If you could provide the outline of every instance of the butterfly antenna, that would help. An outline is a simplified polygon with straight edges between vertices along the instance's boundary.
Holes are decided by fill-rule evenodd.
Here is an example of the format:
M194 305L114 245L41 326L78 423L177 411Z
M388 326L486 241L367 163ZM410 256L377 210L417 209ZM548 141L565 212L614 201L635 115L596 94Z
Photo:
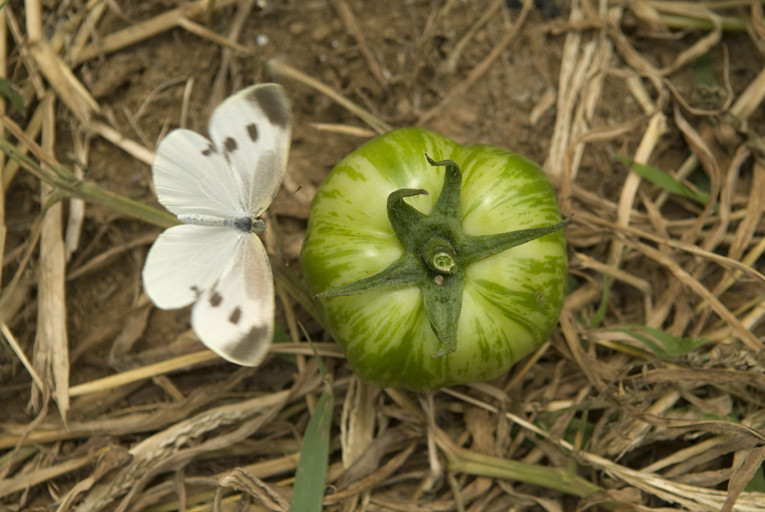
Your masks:
M273 229L271 231L271 235L266 237L268 241L267 245L269 252L276 253L283 263L287 265L287 261L286 256L283 252L281 246L274 237ZM272 217L279 212L275 209L269 210L268 214L262 219L264 222L268 222ZM289 193L288 197L292 197L298 192L302 189L302 184L293 191Z
M265 221L269 220L270 219L275 215L277 215L279 212L275 209L268 211L266 216L262 219ZM296 195L302 188L302 185L299 185L296 189L288 194L288 197L292 197Z

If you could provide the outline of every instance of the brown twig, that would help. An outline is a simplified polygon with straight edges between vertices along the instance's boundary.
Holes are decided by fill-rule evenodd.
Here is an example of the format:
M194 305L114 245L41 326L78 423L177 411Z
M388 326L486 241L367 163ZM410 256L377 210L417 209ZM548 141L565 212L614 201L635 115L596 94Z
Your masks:
M350 35L357 41L360 51L372 74L384 90L388 88L388 81L377 60L370 50L363 32L357 21L353 12L345 0L330 0L335 11L342 21Z

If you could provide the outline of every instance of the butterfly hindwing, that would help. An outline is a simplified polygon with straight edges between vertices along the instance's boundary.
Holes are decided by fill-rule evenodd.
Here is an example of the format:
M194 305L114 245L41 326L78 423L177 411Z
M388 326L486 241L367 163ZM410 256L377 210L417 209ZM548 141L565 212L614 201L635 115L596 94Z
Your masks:
M268 351L273 335L274 302L272 273L265 249L256 234L250 234L241 238L236 248L227 257L225 268L219 278L201 296L192 309L192 325L195 331L208 347L226 359L244 366L254 366L260 363Z
M225 269L228 256L236 250L242 236L247 236L236 231L212 226L200 226L183 224L166 229L156 240L148 253L142 275L146 293L157 306L163 309L173 309L186 306L197 300L221 275Z

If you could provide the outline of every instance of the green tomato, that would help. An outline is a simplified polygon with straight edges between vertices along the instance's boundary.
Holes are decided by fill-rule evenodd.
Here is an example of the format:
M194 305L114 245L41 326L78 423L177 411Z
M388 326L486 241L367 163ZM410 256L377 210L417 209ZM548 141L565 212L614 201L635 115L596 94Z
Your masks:
M312 290L319 294L318 305L334 338L342 347L351 366L364 380L383 387L400 386L417 391L494 378L543 343L556 325L565 294L567 260L561 218L553 186L538 166L518 154L488 145L462 146L438 133L416 128L405 128L386 133L366 143L340 162L320 187L312 203L301 259L304 276ZM429 161L424 154L446 161Z

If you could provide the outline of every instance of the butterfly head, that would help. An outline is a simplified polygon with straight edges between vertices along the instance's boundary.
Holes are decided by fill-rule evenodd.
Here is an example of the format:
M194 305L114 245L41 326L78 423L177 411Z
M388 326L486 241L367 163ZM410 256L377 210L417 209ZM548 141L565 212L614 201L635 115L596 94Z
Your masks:
M240 217L233 220L233 227L239 230L249 233L253 233L261 234L265 229L265 223L262 219L258 218L248 217Z

